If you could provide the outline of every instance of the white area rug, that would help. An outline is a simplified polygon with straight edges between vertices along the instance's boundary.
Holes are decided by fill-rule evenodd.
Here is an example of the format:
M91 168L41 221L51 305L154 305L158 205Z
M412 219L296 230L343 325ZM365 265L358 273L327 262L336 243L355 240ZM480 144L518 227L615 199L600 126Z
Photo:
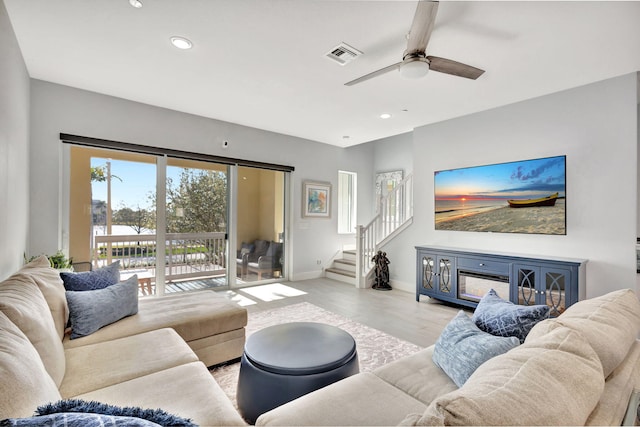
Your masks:
M419 351L421 347L394 337L385 333L326 310L309 303L305 302L272 310L250 313L246 330L247 337L252 333L268 326L284 323L301 321L325 323L336 326L350 333L355 338L361 372L367 372L384 365L399 358ZM240 362L218 367L211 370L213 376L234 404L240 363Z

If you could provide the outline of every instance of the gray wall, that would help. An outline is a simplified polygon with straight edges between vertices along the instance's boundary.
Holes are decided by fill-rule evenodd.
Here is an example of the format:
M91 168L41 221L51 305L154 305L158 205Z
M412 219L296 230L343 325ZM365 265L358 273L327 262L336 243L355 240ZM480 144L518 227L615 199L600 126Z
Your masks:
M638 117L636 93L636 73L440 123L419 128L414 131L413 151L415 184L414 225L385 249L391 259L390 272L397 287L413 291L415 287L415 245L430 244L504 252L588 259L586 285L587 297L597 296L616 289L636 287L635 239L636 227ZM434 231L433 171L439 170L552 156L567 155L567 235L562 236Z
M0 203L2 207L0 217L0 278L5 278L22 265L24 253L28 252L29 174L28 152L29 148L29 76L3 2L0 2L0 173Z
M290 246L293 266L292 278L299 279L319 276L342 244L352 243L353 238L337 235L337 208L335 194L339 168L356 172L361 176L370 177L373 154L370 148L362 146L347 150L311 141L178 112L38 80L32 80L31 164L36 165L31 172L32 185L31 204L39 208L30 210L31 236L31 249L34 253L54 251L63 244L64 224L61 211L62 187L62 145L59 139L59 132L138 144L294 166L296 171L292 173ZM301 219L301 184L303 180L327 181L333 184L334 193L331 219ZM371 205L370 191L359 191L359 203L363 206ZM220 145L224 139L230 142L229 148L223 150ZM364 221L371 213L360 211L360 220Z

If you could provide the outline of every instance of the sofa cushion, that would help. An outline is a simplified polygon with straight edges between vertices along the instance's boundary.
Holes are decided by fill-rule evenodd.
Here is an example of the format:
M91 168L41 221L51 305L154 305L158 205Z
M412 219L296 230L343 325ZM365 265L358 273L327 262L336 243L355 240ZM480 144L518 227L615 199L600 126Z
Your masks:
M495 336L479 329L463 310L460 310L456 316L447 324L436 342L432 358L435 364L441 368L460 388L478 367L491 358L504 353L521 344L517 337L509 337Z
M434 364L432 359L433 351L435 346L433 345L413 354L401 358L378 368L373 371L374 374L386 382L428 406L433 400L442 395L457 389L458 387L444 371Z
M120 282L120 261L118 260L107 266L92 271L75 273L71 272L61 272L60 275L63 280L65 289L69 291L81 291L102 289Z
M367 372L351 376L330 385L298 398L263 414L256 421L257 426L360 426L378 425L385 426L395 425L402 420L407 413L424 411L426 405L384 381L372 373Z
M69 313L68 307L65 295L65 289L58 270L52 268L47 257L42 255L22 267L20 272L30 276L39 288L44 296L52 315L56 329L61 339L64 337L65 329L68 321Z
M71 339L89 335L101 328L138 312L138 280L137 275L133 275L127 280L105 288L86 291L67 291L66 295L70 311Z
M504 337L513 336L517 337L522 343L533 326L540 321L549 317L549 307L545 305L534 305L528 306L515 304L499 297L495 290L492 289L482 297L475 310L472 319L480 329L491 334Z
M255 240L254 245L254 250L253 254L252 259L257 260L259 256L261 256L265 255L269 247L270 243L269 241L265 240Z
M67 398L125 381L174 367L183 364L198 361L197 357L185 342L173 330L166 328L100 343L65 350L67 361L67 372L62 383L59 388L62 396Z
M0 310L26 335L38 352L47 371L57 386L60 384L65 372L65 362L63 345L48 305L41 291L34 281L31 275L25 273L21 270L0 283Z
M606 378L621 363L635 342L640 330L640 303L634 291L627 289L607 293L602 296L580 301L567 308L558 318L547 321L532 330L536 337L547 333L554 328L565 326L580 332L587 340L599 356Z
M276 242L271 241L273 242L270 242L269 247L264 255L270 257L278 256L280 247L283 244Z
M543 336L526 342L522 345L502 355L493 358L481 365L462 388L436 399L418 419L414 416L408 419L419 425L584 425L597 403L604 389L604 379L599 359L587 341L578 333L568 328L558 328Z
M253 252L255 247L254 244L242 242L240 251L241 255L247 254Z
M190 418L195 424L203 426L223 426L246 425L229 399L202 362L193 362L120 383L78 396L78 398L86 400L94 400L120 406L137 406L145 408L154 408L159 407L172 414L183 417ZM171 383L171 388L165 385Z
M25 334L0 311L0 413L2 417L30 417L37 407L44 402L55 401L61 399L57 386L48 373L37 351Z

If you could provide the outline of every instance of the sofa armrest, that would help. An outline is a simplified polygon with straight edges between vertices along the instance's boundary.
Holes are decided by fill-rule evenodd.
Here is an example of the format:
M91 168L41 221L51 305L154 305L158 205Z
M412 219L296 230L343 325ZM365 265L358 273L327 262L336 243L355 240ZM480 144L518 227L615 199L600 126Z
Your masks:
M263 269L274 269L279 268L277 264L278 264L277 260L275 257L269 256L261 256L258 260L258 268Z

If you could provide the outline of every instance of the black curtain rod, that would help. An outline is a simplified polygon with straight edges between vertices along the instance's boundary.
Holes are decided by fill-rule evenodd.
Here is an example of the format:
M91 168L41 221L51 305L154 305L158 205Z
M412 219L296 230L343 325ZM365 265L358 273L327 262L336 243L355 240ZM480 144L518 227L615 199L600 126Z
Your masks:
M197 160L217 163L229 165L234 165L286 172L293 172L295 167L240 159L176 150L110 140L60 133L60 140L64 143L66 143L96 148L112 149L143 154L156 155L191 160Z

